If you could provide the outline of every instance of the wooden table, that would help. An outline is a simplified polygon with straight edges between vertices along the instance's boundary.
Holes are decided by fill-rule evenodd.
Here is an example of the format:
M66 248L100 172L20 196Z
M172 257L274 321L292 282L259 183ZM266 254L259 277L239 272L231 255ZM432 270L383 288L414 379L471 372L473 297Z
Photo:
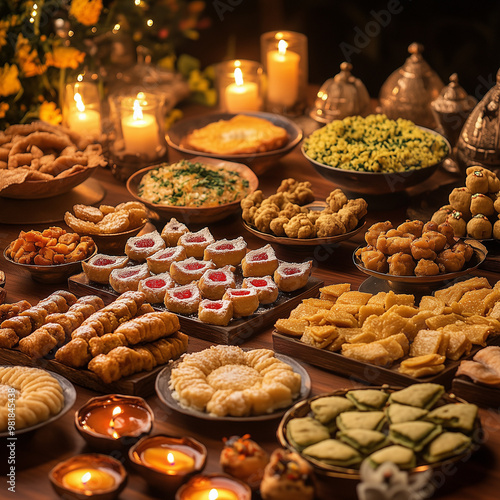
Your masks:
M74 410L70 411L59 420L30 435L20 435L16 443L16 498L56 498L48 480L48 473L57 463L74 455L90 451L74 428ZM500 417L497 411L480 410L485 433L485 444L458 469L454 466L434 474L430 484L439 487L444 484L438 495L443 498L457 500L473 499L488 500L499 497L500 485ZM253 424L220 424L193 419L174 412L164 407L154 395L147 400L155 412L155 433L192 436L203 442L209 450L208 462L205 472L220 472L219 459L223 437L238 434L251 433L252 437L270 452L277 447L276 432L278 421ZM349 282L354 290L367 278L352 264L352 252L363 240L362 234L335 247L316 248L310 252L296 251L282 247L276 247L278 258L289 261L301 261L314 255L313 275L319 277L327 284ZM310 181L318 198L323 200L334 186L315 172L297 149L260 177L260 185L266 195L273 193L283 178L291 177ZM53 285L41 285L33 282L28 275L20 273L1 258L0 267L7 275L7 302L26 299L34 303L60 287ZM340 388L358 386L362 384L311 366L306 366L312 380L312 395ZM235 216L209 227L216 238L244 236L251 248L259 248L263 243L244 229L239 218ZM104 203L115 204L130 199L125 186L114 179L110 171L102 169L95 176L106 190ZM129 482L121 497L128 500L155 498L144 480L128 466ZM401 205L389 210L370 206L369 223L389 219L397 224L405 219L406 200ZM323 485L321 498L350 498L353 494L352 481L334 486ZM0 224L0 248L2 249L17 236L21 229L44 229L40 226L26 227ZM245 343L245 347L272 347L271 329L258 333ZM438 183L449 181L449 176L438 172L418 190L432 189ZM77 399L73 409L77 409L95 394L77 386ZM197 351L210 346L208 342L192 338L189 345L189 351ZM7 498L7 485L5 480L0 487L0 497ZM497 279L495 274L479 271L494 283ZM4 478L7 458L0 465ZM1 448L6 449L5 439Z

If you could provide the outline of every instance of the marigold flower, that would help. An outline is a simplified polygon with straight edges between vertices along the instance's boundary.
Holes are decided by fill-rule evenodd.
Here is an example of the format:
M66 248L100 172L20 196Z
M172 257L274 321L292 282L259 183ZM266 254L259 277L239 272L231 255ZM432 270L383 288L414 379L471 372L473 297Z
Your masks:
M11 23L7 20L0 20L0 48L7 44L7 31Z
M58 46L53 49L53 51L46 54L46 62L48 66L53 66L59 68L67 68L76 69L83 61L85 57L85 53L80 51L75 48L71 47Z
M48 101L44 101L41 105L39 111L39 119L54 125L60 124L62 120L62 115L60 110L54 102Z
M5 102L1 102L3 103L0 103L0 119L4 118L9 108L9 104Z
M7 96L12 94L16 94L22 89L21 84L18 77L19 73L18 67L14 64L10 65L7 62L0 70L0 96Z
M103 7L102 0L72 0L70 8L69 13L72 16L80 23L86 26L90 26L95 25L98 21Z
M24 77L31 77L43 74L46 70L46 65L42 64L39 58L36 50L32 48L28 39L19 33L16 44L16 58L22 73Z

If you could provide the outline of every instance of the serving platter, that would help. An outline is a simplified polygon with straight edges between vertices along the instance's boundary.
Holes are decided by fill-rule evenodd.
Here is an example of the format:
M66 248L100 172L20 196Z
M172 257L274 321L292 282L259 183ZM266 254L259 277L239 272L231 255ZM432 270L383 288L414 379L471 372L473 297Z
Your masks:
M252 316L232 320L228 326L221 326L204 323L194 315L188 315L178 314L182 331L194 337L220 344L238 345L244 342L261 330L274 323L278 319L287 315L299 303L304 299L316 296L323 285L323 281L311 275L305 287L293 292L286 293L280 292L278 298L273 304L260 306ZM69 290L78 295L99 295L105 303L110 303L120 295L109 286L89 281L84 272L68 278ZM152 304L153 308L160 311L167 310L163 304Z
M292 451L297 451L288 440L286 433L286 426L291 419L304 417L310 414L311 410L311 402L316 399L323 397L334 396L343 396L353 388L347 389L340 389L327 394L321 394L299 402L289 409L283 417L278 428L277 435L279 441L282 446ZM313 466L315 472L333 478L340 478L352 480L361 480L359 469L352 467L343 467L331 465L319 461L307 456L300 455ZM475 428L471 434L472 440L472 448L468 449L464 452L446 460L433 463L426 463L422 461L417 462L416 466L408 472L420 472L430 469L440 469L447 463L453 463L458 461L469 455L479 447L481 436L481 421L477 416ZM444 393L433 408L446 404L463 403L469 402L456 397L456 394L449 394ZM370 387L370 389L378 389L390 393L402 389L398 386L383 385L381 386Z
M225 422L254 422L271 420L282 417L288 408L280 409L271 413L260 415L241 417L226 416L222 417L214 416L201 411L185 407L178 402L172 395L172 391L169 386L171 371L179 361L171 364L163 369L159 374L156 380L156 392L161 401L169 408L185 415L203 420ZM280 354L276 354L276 358L286 363L292 367L294 372L300 374L301 378L301 388L298 396L293 403L294 404L308 396L311 390L311 381L307 370L299 363L290 357Z
M462 398L481 407L490 408L494 410L498 410L500 405L500 387L496 387L489 385L474 382L468 377L461 375L453 379L452 388L453 393Z
M63 408L56 414L44 421L21 429L16 429L13 434L9 431L0 432L0 438L22 434L30 432L45 426L59 419L72 408L76 400L76 391L72 383L63 376L58 373L48 371L48 373L54 377L59 383L62 389L64 400Z

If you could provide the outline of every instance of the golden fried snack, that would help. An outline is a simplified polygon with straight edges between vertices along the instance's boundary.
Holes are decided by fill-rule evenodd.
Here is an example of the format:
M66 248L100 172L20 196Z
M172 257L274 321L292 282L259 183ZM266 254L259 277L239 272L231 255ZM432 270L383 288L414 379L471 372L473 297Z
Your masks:
M424 223L419 220L407 220L396 228L404 234L408 233L412 234L417 238L421 237L423 229Z
M54 323L47 323L36 330L25 338L20 339L19 344L20 351L35 359L43 357L49 353L54 348L63 344L66 338L64 329L60 324Z
M384 222L379 222L372 225L365 234L365 240L368 245L375 247L376 245L377 239L381 233L385 233L394 227L390 221L386 221Z
M0 347L9 349L15 346L19 342L19 338L15 331L11 328L0 328Z
M399 276L410 276L414 274L414 270L416 266L415 262L410 254L401 252L398 252L393 254L388 257L387 261L389 265L389 274Z
M347 197L342 190L337 188L330 193L325 201L332 212L338 212L348 201Z
M88 368L95 373L102 379L104 383L110 383L126 376L145 370L150 370L160 364L164 364L168 361L176 359L187 350L188 336L180 332L177 332L170 337L153 342L149 344L145 344L141 347L132 348L123 346L112 349L107 355L101 354L92 359L89 363Z
M21 312L31 307L31 305L27 300L22 300L17 302L9 304L0 304L0 324L5 320L17 315Z
M412 237L408 236L404 236L400 231L394 230L390 230L386 233L381 233L377 239L376 246L377 249L387 255L392 255L396 253L403 253L410 254L411 252Z
M366 246L357 250L356 255L362 260L364 267L370 270L382 273L386 273L388 270L388 265L386 257L384 253L370 246Z
M337 214L327 214L322 211L320 215L315 222L316 236L321 238L334 236L342 234L345 234L347 230L339 215Z
M424 259L434 261L437 255L435 251L435 244L434 240L426 235L429 233L424 233L423 237L418 238L411 242L411 253L412 257L416 260Z
M307 216L307 215L302 213L292 217L283 227L286 235L291 238L298 238L303 239L312 238L316 236L316 231L315 226Z
M79 204L73 206L73 210L75 217L89 222L96 223L100 222L103 219L104 215L98 208L91 206Z
M87 365L87 364L92 358L89 348L88 342L82 338L75 338L57 350L55 354L55 359L59 362L74 368L81 368Z
M440 274L441 270L438 264L432 259L427 259L421 258L417 263L416 268L415 266L414 272L415 276L432 276Z
M480 214L474 215L471 220L467 224L466 229L467 235L475 239L488 239L492 237L493 231L493 227L491 223L487 217L481 213Z
M9 415L8 399L9 389L13 389L16 395L15 406L15 429L20 430L46 420L51 416L60 412L64 404L64 395L61 387L57 379L44 370L33 368L16 366L0 367L0 385L7 388L0 395L0 432L7 430Z
M299 205L304 205L313 201L314 201L314 195L311 188L311 183L307 181L303 182L299 182L292 178L283 180L277 190L277 194L283 192L286 200Z
M464 253L455 251L451 249L446 249L439 253L436 262L438 265L442 265L447 273L452 272L456 272L461 270L465 264L465 257Z
M447 243L448 245L453 246L455 243L455 235L453 229L453 227L448 223L446 222L439 225L438 226L437 231L444 235L446 237Z
M445 222L449 214L450 214L454 211L454 207L451 205L445 205L436 211L432 216L431 221L435 223L436 225L436 231L437 229L437 225L441 224ZM461 212L464 213L466 212Z

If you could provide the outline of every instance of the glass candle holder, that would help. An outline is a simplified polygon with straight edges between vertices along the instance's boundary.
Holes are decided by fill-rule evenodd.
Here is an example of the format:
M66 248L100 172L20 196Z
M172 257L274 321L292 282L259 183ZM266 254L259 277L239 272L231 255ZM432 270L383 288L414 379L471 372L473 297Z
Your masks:
M262 83L264 74L262 66L258 62L247 60L233 60L222 62L216 65L217 88L219 99L219 106L222 111L233 113L245 111L261 111L263 108L263 87Z
M96 84L89 82L74 82L76 83L66 85L64 98L63 113L63 122L66 127L73 131L96 140L100 139L102 131L101 112L101 107L98 89Z
M266 108L272 112L294 116L301 115L306 106L306 95L308 76L308 63L307 38L304 34L288 31L274 31L261 34L261 60L267 75L267 101Z
M119 179L126 180L133 173L139 169L165 159L167 150L164 128L163 103L163 98L154 94L140 92L132 96L115 96L110 99L110 108L113 131L113 139L110 144L110 152L114 163L113 172Z

